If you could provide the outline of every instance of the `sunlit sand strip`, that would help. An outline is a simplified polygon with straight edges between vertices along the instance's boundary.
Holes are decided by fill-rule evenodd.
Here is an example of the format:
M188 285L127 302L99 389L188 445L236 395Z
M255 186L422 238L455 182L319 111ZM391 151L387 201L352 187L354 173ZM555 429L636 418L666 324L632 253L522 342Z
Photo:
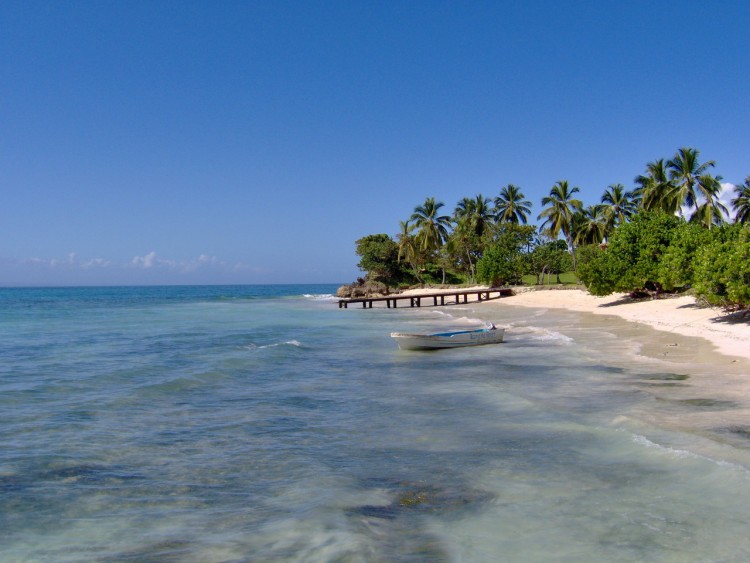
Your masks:
M628 321L642 323L658 330L667 331L691 337L701 337L710 341L722 354L750 359L750 320L733 319L717 308L699 306L693 297L685 296L653 300L632 300L624 294L615 294L604 297L596 297L583 290L573 289L569 290L549 290L527 291L488 305L493 306L504 304L538 308L557 308L603 315L614 315Z

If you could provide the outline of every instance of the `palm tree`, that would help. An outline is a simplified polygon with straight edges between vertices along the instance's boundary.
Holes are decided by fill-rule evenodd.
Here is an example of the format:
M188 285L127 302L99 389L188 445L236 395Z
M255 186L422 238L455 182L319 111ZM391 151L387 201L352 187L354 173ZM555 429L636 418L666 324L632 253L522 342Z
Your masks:
M418 231L416 237L418 243L421 250L426 251L435 251L440 248L445 240L448 236L448 229L450 225L450 217L445 215L438 215L439 210L444 206L444 202L436 202L434 197L428 197L423 204L415 208L410 220L414 222L414 228Z
M605 217L606 232L609 233L617 226L625 222L632 216L635 211L635 206L633 192L626 191L622 184L609 185L601 199L603 206L601 210Z
M531 211L531 202L526 199L519 187L509 183L506 187L501 188L500 195L494 199L496 218L498 222L508 222L518 224L520 223L527 224L528 215Z
M729 214L728 209L720 202L719 197L721 190L721 176L713 176L709 174L705 174L698 179L697 185L700 190L701 202L696 203L696 210L689 219L693 222L697 222L710 229L714 225L720 225L724 223Z
M457 204L453 216L455 227L452 234L446 242L445 251L456 256L456 262L459 269L466 269L468 278L473 280L475 275L472 253L477 242L475 220L477 209L477 202L484 203L484 198L478 195L476 199L465 197ZM483 225L477 228L484 230Z
M647 163L645 174L635 177L635 182L639 187L633 192L634 198L639 204L641 208L647 211L659 209L671 213L676 212L680 204L673 204L671 197L673 194L672 184L668 177L667 167L663 158L655 161Z
M699 206L696 188L705 195L712 190L701 185L701 179L711 177L707 173L708 169L715 166L715 161L708 161L701 164L698 159L700 152L696 149L684 147L678 150L674 158L667 163L670 179L674 185L674 199L680 209L680 214L683 215L681 208L683 205L689 208L694 207L698 210Z
M492 223L494 216L489 207L490 200L479 194L474 199L468 198L464 198L458 203L454 212L454 216L456 223L463 226L480 237Z
M538 219L544 219L541 227L551 238L556 239L562 230L569 247L573 247L572 233L572 220L574 213L582 208L582 202L572 197L575 193L580 191L578 187L570 188L566 179L555 183L551 189L549 196L545 196L541 201L542 205L547 207L538 215Z
M472 215L474 208L474 200L468 197L464 197L459 202L456 207L454 211L454 219L456 223L460 222L468 217Z
M735 186L736 197L732 199L731 204L736 214L735 217L735 222L742 223L746 223L750 222L750 176L746 177L746 178L743 186Z
M572 227L572 235L573 241L576 245L599 244L603 241L607 232L607 227L609 220L607 205L593 205L583 209L576 211L573 216Z
M494 222L494 213L490 207L490 199L478 194L475 198L473 220L473 224L475 232L480 238L484 233Z
M400 233L396 236L398 243L398 261L405 259L410 265L417 280L421 281L419 274L418 264L419 260L419 252L415 241L415 237L412 234L413 227L409 225L409 221L400 221Z

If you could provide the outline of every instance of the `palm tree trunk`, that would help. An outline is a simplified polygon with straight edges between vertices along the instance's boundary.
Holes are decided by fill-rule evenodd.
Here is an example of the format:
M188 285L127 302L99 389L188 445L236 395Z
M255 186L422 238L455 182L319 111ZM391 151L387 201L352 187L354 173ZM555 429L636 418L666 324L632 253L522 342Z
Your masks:
M467 250L467 258L469 265L469 270L472 280L475 279L475 272L474 265L471 259L471 254Z
M577 261L575 249L575 246L573 242L571 237L567 236L566 237L567 242L571 253L573 262L573 266L574 272L578 273L577 272ZM558 275L558 282L559 280L559 273Z

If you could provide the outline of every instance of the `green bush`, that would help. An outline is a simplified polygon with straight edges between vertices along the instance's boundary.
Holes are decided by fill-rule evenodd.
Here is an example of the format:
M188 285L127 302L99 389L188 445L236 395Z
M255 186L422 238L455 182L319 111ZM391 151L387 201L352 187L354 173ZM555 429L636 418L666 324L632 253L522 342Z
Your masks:
M493 243L485 250L476 267L478 282L494 286L520 283L527 264L522 249L529 245L533 234L533 227L523 225L505 224L498 228Z
M693 223L682 223L673 231L671 242L662 255L658 270L658 281L665 290L690 287L693 283L695 258L699 249L711 241L711 231L701 225Z
M496 286L519 283L524 272L524 263L523 256L515 249L511 247L499 244L495 244L487 250L477 264L477 278L479 282L488 284L492 286Z
M527 270L536 274L537 277L536 284L542 283L545 274L551 274L556 276L557 283L560 283L560 274L567 271L571 270L573 266L572 256L568 251L566 241L558 240L536 246L532 252L527 255L528 266Z
M660 262L671 242L674 232L682 222L679 218L665 213L657 212L642 212L634 216L631 222L623 224L615 230L606 249L598 253L593 250L579 251L579 276L593 295L607 295L618 291L660 293L665 288L660 280Z
M405 269L403 264L398 261L398 244L386 234L375 234L366 236L356 241L356 254L361 258L357 265L359 269L367 273L368 278L373 281L379 281L393 286L402 281L409 281L412 277Z
M694 284L696 296L704 299L710 304L733 309L746 309L750 307L750 227L741 225L729 225L712 231L713 240L699 249L696 254Z

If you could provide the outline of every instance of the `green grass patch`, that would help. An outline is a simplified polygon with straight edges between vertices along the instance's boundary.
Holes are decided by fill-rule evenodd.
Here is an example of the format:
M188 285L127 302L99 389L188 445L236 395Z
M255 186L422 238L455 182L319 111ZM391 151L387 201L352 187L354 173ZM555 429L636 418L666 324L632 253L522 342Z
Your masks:
M579 282L574 272L571 271L560 274L559 278L560 284L567 285L577 285ZM543 280L542 285L557 285L558 283L556 275L553 274L549 276L545 275ZM538 279L533 275L525 275L522 279L524 285L536 285Z

